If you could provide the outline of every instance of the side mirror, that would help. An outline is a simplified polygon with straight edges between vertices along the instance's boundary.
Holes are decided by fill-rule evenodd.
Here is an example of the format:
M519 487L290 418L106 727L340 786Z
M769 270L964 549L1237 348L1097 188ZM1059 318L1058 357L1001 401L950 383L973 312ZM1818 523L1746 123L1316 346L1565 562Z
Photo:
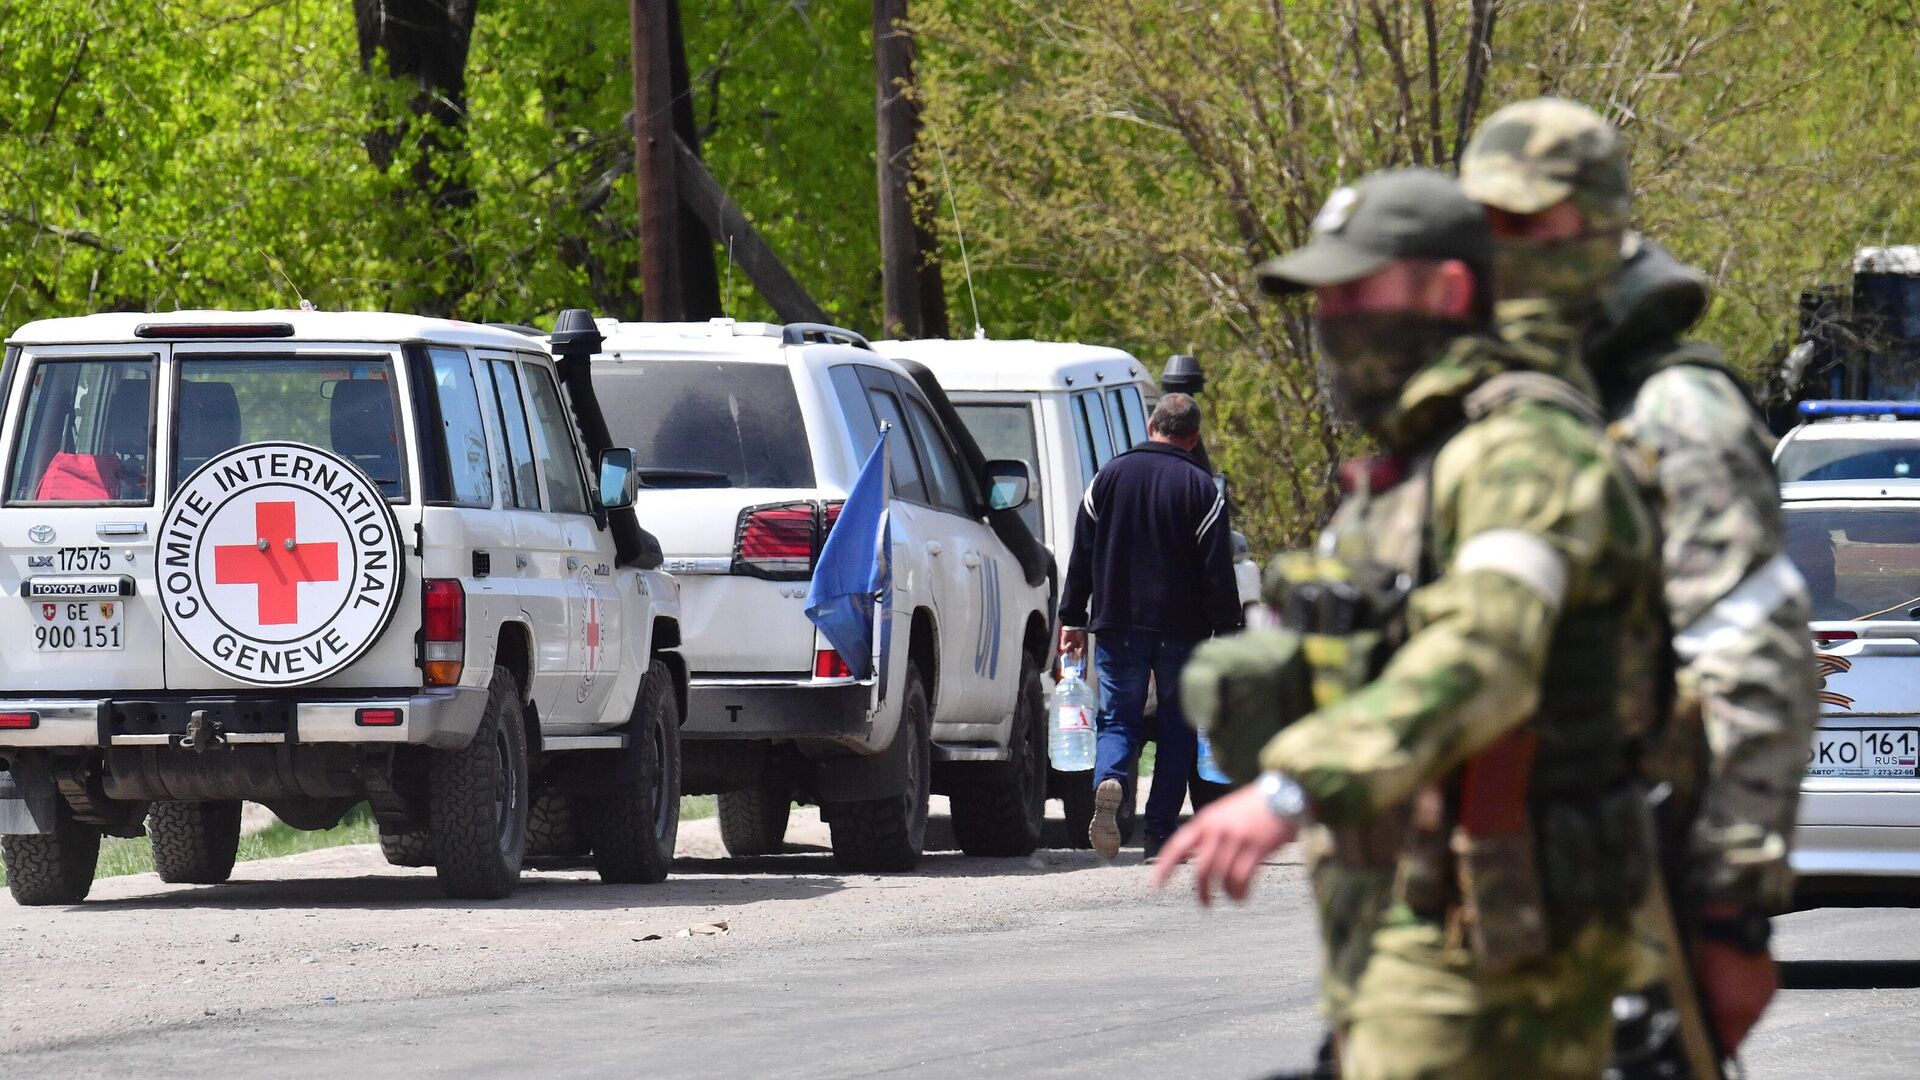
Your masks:
M997 459L987 462L987 471L990 482L989 503L991 509L997 511L1019 509L1027 504L1031 497L1031 469L1027 462L1016 459Z
M639 483L639 473L636 462L637 451L631 448L616 447L603 450L599 453L598 465L599 471L598 498L601 506L608 510L630 507L635 501Z

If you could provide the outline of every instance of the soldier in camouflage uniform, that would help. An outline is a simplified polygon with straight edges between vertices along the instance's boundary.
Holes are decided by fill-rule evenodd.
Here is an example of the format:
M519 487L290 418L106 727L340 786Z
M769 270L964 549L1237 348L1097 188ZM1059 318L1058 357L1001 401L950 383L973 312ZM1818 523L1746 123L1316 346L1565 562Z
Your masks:
M1326 1007L1338 1033L1341 1075L1353 1080L1424 1077L1597 1078L1608 1060L1611 998L1626 985L1630 915L1650 867L1626 722L1652 713L1661 678L1653 534L1630 477L1614 457L1575 356L1565 350L1508 346L1486 335L1492 246L1482 215L1449 178L1422 169L1381 173L1335 193L1315 220L1311 244L1260 268L1269 292L1316 291L1315 328L1332 406L1381 441L1389 455L1349 464L1349 492L1314 552L1285 557L1327 566L1324 583L1390 581L1403 602L1362 605L1386 613L1382 655L1344 694L1318 692L1354 656L1325 635L1306 635L1318 704L1264 745L1259 780L1203 810L1163 848L1156 882L1193 857L1203 904L1217 883L1242 900L1263 859L1306 829L1328 954ZM1315 585L1314 597L1347 594Z
M1665 598L1680 663L1677 706L1662 766L1678 790L1679 818L1692 820L1690 836L1677 840L1675 898L1693 922L1696 971L1722 1048L1731 1051L1757 1019L1777 982L1767 948L1766 915L1786 907L1793 891L1788 849L1817 705L1805 586L1787 557L1771 435L1714 348L1679 338L1707 306L1705 279L1630 229L1631 196L1626 149L1616 131L1590 108L1563 100L1537 99L1503 107L1478 128L1462 159L1462 188L1487 208L1496 240L1501 333L1518 340L1555 343L1577 338L1618 436L1644 465L1645 490L1662 531Z

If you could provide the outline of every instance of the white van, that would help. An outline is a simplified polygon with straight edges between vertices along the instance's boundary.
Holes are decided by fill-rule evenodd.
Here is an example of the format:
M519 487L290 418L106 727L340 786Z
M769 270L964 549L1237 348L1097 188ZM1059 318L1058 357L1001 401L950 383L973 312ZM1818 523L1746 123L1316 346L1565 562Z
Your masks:
M487 326L383 313L189 312L96 315L29 323L7 340L0 425L0 634L8 643L0 701L0 835L11 891L21 903L74 903L88 893L101 836L152 835L155 864L166 881L225 881L235 861L242 799L263 802L295 828L325 829L361 800L370 802L392 861L434 866L450 896L492 898L511 892L529 844L529 809L537 803L565 818L608 881L654 881L666 876L677 822L676 749L684 689L675 580L648 568L630 508L635 483L630 451L580 441L598 418L579 358L571 378L537 338ZM584 312L569 312L557 339L590 354L598 339Z

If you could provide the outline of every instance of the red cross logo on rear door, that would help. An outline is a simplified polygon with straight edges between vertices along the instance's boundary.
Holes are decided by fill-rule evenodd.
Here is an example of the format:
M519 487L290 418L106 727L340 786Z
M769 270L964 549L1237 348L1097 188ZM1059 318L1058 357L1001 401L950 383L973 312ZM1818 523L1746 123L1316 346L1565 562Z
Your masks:
M298 623L298 583L339 580L338 545L333 542L300 544L295 537L295 505L292 501L262 502L255 504L257 542L252 545L222 545L215 547L215 581L219 584L252 584L257 586L258 617L261 625L282 625Z

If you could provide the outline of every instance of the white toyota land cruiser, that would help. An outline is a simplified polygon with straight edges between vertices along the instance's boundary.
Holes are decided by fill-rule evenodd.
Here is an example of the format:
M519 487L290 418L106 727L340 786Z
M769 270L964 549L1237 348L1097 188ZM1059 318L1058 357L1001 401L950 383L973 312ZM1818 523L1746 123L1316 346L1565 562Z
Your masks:
M648 540L631 513L632 452L608 446L584 366L600 339L585 311L565 313L553 339L559 366L538 339L506 329L393 314L279 311L106 314L29 323L6 342L0 536L0 841L12 893L22 904L75 903L89 892L101 836L150 834L157 871L168 882L216 883L232 872L243 800L260 800L295 828L328 828L361 799L371 802L390 861L433 866L450 896L498 899L515 887L535 811L549 845L591 853L606 881L659 881L669 869L678 817L677 740L684 695L675 580L646 568ZM597 491L584 466L576 422L600 461Z
M1047 554L1019 518L1032 468L1026 461L985 461L927 370L878 357L857 334L825 326L739 323L723 319L701 324L602 323L607 341L593 376L618 442L638 448L643 488L637 504L659 531L669 567L683 583L684 642L691 678L683 757L686 790L718 793L723 840L735 856L778 851L793 799L820 804L839 863L858 870L910 870L921 856L930 790L951 795L955 836L967 854L1026 855L1039 844L1048 777L1040 675L1050 658L1051 584ZM825 537L885 422L890 424L892 605L878 607L879 677L859 681L805 615L809 580Z

